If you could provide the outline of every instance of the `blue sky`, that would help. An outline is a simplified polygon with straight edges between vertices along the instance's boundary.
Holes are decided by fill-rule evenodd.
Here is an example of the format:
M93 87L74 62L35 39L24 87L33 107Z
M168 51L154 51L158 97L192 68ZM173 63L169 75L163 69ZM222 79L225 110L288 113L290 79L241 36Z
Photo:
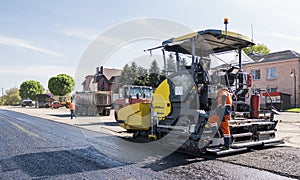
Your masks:
M117 24L139 18L159 18L166 19L180 23L196 31L210 28L223 29L223 17L229 17L228 29L251 37L251 23L254 30L254 42L263 43L269 47L272 52L290 49L300 53L300 37L299 33L300 23L300 2L296 0L281 1L277 0L246 0L242 1L234 0L212 0L208 1L190 0L182 1L178 0L154 1L133 0L87 1L55 0L35 1L31 0L21 1L12 0L8 1L1 0L0 13L0 63L0 86L6 90L13 87L19 87L23 81L32 79L40 82L47 90L47 82L50 77L62 73L74 75L81 58L87 48L96 37ZM89 73L94 74L95 68Z

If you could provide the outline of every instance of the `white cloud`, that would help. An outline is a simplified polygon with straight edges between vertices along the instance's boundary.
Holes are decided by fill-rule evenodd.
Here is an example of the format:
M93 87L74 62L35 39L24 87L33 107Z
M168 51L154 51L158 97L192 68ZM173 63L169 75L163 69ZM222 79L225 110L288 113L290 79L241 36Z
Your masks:
M65 29L61 31L64 35L72 37L76 37L81 39L91 41L95 39L97 37L98 33L91 29L87 28L80 28L76 27L78 28Z
M277 38L279 38L292 41L300 41L300 36L296 36L284 34L276 32L270 32L272 33L268 33L267 35Z
M3 77L7 77L2 79L0 86L5 87L5 89L8 89L14 87L19 87L22 82L26 80L36 80L40 82L46 89L47 87L47 83L50 78L59 74L67 74L71 76L74 76L76 69L75 67L71 67L59 65L34 65L36 66L30 65L25 66L9 65L1 65L0 70L0 76Z
M75 68L73 67L68 67L60 65L38 65L34 66L30 65L26 66L6 65L8 66L1 66L0 71L0 75L11 74L19 76L19 77L25 74L27 75L43 77L47 77L63 73L67 73L68 74L73 75L75 71Z
M64 56L61 53L57 52L44 48L43 48L36 46L32 45L30 42L20 39L8 37L2 36L0 36L0 44L8 46L20 47L32 50L46 54L54 56Z

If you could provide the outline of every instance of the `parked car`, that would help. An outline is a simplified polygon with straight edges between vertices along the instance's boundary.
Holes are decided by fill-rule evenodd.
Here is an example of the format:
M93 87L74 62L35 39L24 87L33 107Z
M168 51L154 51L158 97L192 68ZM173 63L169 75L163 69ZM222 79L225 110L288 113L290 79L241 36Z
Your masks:
M22 107L31 106L29 107L33 106L33 103L31 99L27 98L28 99L23 99L21 103L21 104Z
M59 107L63 107L63 106L60 102L56 101L54 101L51 106L51 108L56 109L61 108Z

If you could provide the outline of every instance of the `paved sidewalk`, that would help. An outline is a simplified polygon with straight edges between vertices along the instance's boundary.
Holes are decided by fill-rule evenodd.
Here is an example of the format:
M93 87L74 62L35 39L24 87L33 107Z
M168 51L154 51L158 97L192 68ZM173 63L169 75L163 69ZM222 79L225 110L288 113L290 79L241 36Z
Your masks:
M0 106L0 109L5 109L14 111L26 114L43 118L55 121L62 123L73 125L78 127L90 130L107 134L125 137L131 136L131 134L126 133L126 130L122 128L118 125L114 119L114 111L111 111L110 116L94 117L79 117L75 119L70 119L70 114L69 109L64 108L54 109L39 108L19 107ZM290 113L284 112L280 115L276 116L276 119L281 120L277 126L278 131L276 134L276 138L283 138L285 142L284 146L285 145L289 146L300 147L300 113Z
M276 116L276 119L280 120L279 124L277 126L277 132L276 136L279 138L283 138L285 143L284 145L289 146L299 147L300 149L300 113L294 113L282 112L280 115Z

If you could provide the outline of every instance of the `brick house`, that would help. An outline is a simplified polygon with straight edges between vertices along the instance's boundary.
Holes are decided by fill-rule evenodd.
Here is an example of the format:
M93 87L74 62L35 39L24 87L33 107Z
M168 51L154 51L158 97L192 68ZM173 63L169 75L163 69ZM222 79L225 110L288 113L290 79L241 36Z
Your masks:
M121 74L122 70L121 69L107 68L103 68L103 66L96 68L96 74L94 75L89 75L85 77L85 81L82 83L84 92L85 91L116 91L117 87L117 83Z
M95 76L93 75L88 75L87 77L86 75L84 82L82 83L83 87L83 91L92 91L93 87L91 86L94 84L92 84L94 80Z
M291 95L291 99L292 107L300 105L300 85L299 81L300 79L299 73L300 75L300 55L296 52L289 50L284 51L276 52L264 55L258 54L251 54L250 57L255 61L252 63L244 64L243 67L244 71L251 73L253 77L253 85L252 90L253 88L252 94L256 90L260 90L264 89L270 92L279 92L284 94ZM264 97L262 97L261 103L264 104Z

